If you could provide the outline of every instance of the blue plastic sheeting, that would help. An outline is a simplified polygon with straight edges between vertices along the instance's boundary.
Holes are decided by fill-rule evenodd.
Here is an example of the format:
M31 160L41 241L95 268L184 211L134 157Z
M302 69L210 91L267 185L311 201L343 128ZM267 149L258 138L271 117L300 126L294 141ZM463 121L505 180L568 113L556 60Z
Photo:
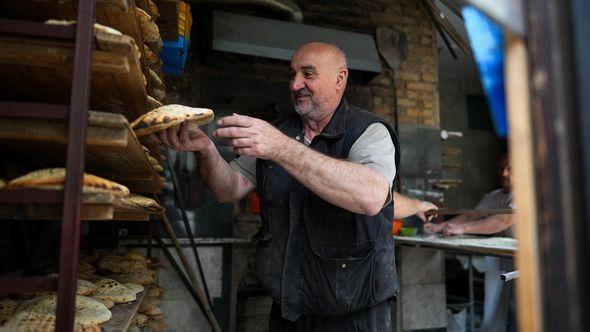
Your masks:
M503 34L501 28L473 6L465 6L462 11L467 32L474 55L479 72L482 84L487 97L496 134L501 137L506 137L508 133L504 83L504 43Z

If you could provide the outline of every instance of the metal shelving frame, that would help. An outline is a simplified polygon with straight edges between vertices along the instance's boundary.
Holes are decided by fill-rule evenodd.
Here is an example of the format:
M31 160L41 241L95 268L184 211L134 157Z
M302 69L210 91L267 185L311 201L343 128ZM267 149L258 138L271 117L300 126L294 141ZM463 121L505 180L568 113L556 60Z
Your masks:
M0 116L9 117L60 119L68 119L69 123L66 167L67 171L64 191L51 191L30 189L10 190L10 193L0 191L0 203L61 203L63 211L62 216L59 261L59 277L56 283L42 277L0 279L0 293L13 292L57 290L56 331L73 332L76 287L77 259L79 255L79 249L81 225L80 220L82 181L85 165L85 147L91 76L90 67L93 42L93 27L96 5L94 0L79 0L78 5L77 22L76 26L50 26L40 23L14 20L0 19L0 32L24 36L35 36L75 40L75 54L70 105L54 105L34 103L18 103L7 101L0 102Z

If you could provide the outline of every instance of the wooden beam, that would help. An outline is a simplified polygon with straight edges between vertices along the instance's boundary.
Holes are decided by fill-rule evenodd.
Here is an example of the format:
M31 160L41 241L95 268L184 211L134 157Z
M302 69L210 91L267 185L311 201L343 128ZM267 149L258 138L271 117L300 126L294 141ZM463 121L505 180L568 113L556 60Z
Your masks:
M533 153L535 146L533 134L530 102L528 64L526 46L522 39L506 32L505 43L505 71L507 106L507 110L509 121L509 145L511 157L512 176L514 184L514 202L517 207L515 232L519 243L519 250L516 257L516 266L520 273L520 278L516 281L517 289L518 318L519 330L524 331L542 331L541 317L542 307L538 234L537 207L534 158Z

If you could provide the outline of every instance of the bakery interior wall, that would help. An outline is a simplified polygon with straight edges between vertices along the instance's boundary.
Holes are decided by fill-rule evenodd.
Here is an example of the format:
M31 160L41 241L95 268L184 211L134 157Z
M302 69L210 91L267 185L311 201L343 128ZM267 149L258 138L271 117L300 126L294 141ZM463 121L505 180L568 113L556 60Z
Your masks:
M453 59L439 35L437 39L438 57L438 87L440 110L440 124L441 130L456 131L463 133L463 138L449 139L441 141L443 149L451 150L452 156L447 155L442 157L442 173L441 178L459 180L459 184L444 191L444 206L455 208L474 208L482 197L487 193L499 187L498 161L502 153L506 151L506 141L496 135L487 109L487 105L475 62L459 50L455 49L458 59ZM452 24L465 40L468 40L466 31L461 20L444 7L439 5Z

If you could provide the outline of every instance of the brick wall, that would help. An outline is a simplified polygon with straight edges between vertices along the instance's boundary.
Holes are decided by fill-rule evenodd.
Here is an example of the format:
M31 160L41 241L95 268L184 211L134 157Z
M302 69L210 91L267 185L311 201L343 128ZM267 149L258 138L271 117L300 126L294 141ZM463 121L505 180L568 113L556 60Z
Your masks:
M305 23L315 25L350 30L363 33L374 34L377 27L384 26L392 29L401 35L406 42L402 44L404 59L395 73L383 62L383 72L369 84L372 94L372 110L390 120L394 121L394 102L397 101L398 123L439 127L439 114L438 109L436 31L426 11L418 0L344 0L337 2L310 0L296 0L303 10ZM392 87L392 79L395 74L395 97Z
M398 124L421 125L439 128L439 113L438 109L436 31L426 11L418 0L342 0L338 1L314 0L295 0L302 10L305 24L320 26L374 35L377 27L383 26L393 30L400 36L403 60L395 72L382 60L383 71L367 85L352 86L352 89L361 93L363 103L355 102L361 106L368 108L392 122L396 120L396 102ZM218 108L222 106L235 107L231 105L221 105L217 100L211 100L210 91L203 91L200 86L208 86L210 77L223 77L228 80L232 78L236 81L246 81L252 79L259 79L265 82L274 81L284 89L285 95L278 95L274 102L280 104L281 110L289 112L292 108L287 93L288 78L286 65L284 61L244 56L222 52L208 53L206 48L210 41L202 39L206 34L196 33L191 48L188 67L182 77L172 78L167 81L170 100L179 102L188 98L192 104ZM241 99L237 96L233 103L241 110L251 115L265 117L255 111L248 112L248 108L254 110L262 109L259 104L244 108L250 101ZM195 21L194 31L203 31L209 28L211 22L201 19ZM194 17L204 17L201 12L193 10Z

